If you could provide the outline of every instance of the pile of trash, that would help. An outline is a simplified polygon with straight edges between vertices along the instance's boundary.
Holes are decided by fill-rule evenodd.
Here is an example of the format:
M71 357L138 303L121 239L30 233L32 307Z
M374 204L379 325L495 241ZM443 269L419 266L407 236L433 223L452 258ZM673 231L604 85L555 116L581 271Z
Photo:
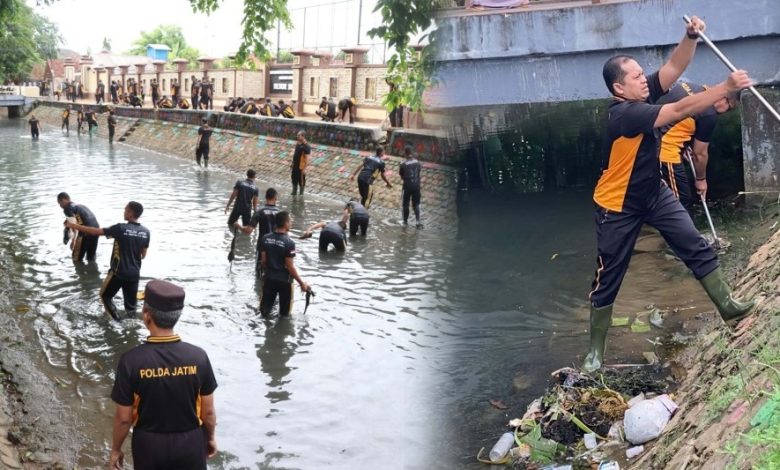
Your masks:
M642 445L659 437L678 407L667 393L669 383L653 376L660 375L661 367L604 371L593 377L572 368L560 369L552 373L552 383L544 396L533 401L521 418L513 419L507 424L512 431L505 432L486 455L483 447L476 457L481 462L493 465L509 465L517 469L571 470L584 469L618 470L630 460L645 452Z

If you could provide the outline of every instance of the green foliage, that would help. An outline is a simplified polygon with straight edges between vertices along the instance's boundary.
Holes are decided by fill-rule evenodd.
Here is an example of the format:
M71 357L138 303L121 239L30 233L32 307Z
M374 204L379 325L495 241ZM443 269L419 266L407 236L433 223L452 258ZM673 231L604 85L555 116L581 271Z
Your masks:
M35 64L42 60L56 57L61 38L55 25L36 13L21 0L0 0L0 21L3 25L0 29L0 83L8 80L21 81L25 79Z
M294 57L292 53L288 51L281 51L277 59L277 63L289 64L293 63L294 59Z
M142 31L140 38L133 42L133 47L129 52L134 55L146 55L146 48L148 44L164 44L171 48L169 59L183 58L189 60L191 65L196 62L200 54L198 50L188 45L180 27L176 25L161 25L150 32Z
M276 27L278 22L289 29L292 25L287 8L287 0L244 0L244 15L241 23L243 28L242 35L242 40L235 58L241 62L246 61L251 53L261 60L268 60L271 56L269 49L270 43L265 37L266 32ZM194 11L209 14L219 8L220 0L189 0Z
M395 52L388 61L388 80L395 84L395 89L390 92L383 102L388 109L392 109L402 104L414 111L423 111L423 91L432 85L433 49L434 40L418 54L410 46L411 36L431 28L434 10L439 2L434 0L379 0L375 9L382 13L383 25L368 31L369 36L383 39ZM427 34L419 40L423 42Z

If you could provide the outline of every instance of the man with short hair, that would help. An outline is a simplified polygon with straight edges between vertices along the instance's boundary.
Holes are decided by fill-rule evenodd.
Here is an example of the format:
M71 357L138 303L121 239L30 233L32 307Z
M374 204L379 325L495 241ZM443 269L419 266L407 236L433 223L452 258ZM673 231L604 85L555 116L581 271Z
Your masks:
M416 219L416 228L421 229L423 226L420 220L421 180L421 173L422 167L418 160L414 157L411 146L407 145L404 149L405 161L400 164L399 171L399 175L403 182L402 191L402 204L403 224L408 226L408 220L410 213L409 206L411 201Z
M314 230L321 229L319 237L319 251L323 252L327 252L331 243L336 251L343 252L346 250L346 233L348 214L344 214L340 220L334 221L322 221L314 224L307 228L300 238L312 238Z
M292 280L297 281L303 292L308 292L310 288L299 275L293 261L296 253L294 241L288 235L292 220L290 214L284 210L275 214L275 228L273 232L263 236L261 242L261 261L264 275L260 311L262 316L267 317L271 311L278 295L280 317L288 317L291 312L293 293Z
M359 230L361 235L366 236L370 220L369 214L366 208L354 198L351 198L347 203L345 209L345 216L349 218L349 231L351 236L356 236Z
M294 152L291 168L292 195L295 196L298 194L298 187L300 187L300 194L303 195L306 183L306 172L308 165L311 152L311 147L308 143L304 131L299 131L296 136L297 142Z
M380 176L386 184L387 188L392 188L392 184L388 180L385 174L385 162L383 161L384 151L384 147L376 146L375 155L371 156L365 157L361 165L357 167L349 178L354 181L357 175L358 187L361 198L361 204L369 209L373 196L373 184L377 176Z
M171 88L171 99L173 104L173 108L179 108L180 91L180 87L178 83L177 79L172 79Z
M204 118L201 120L202 124L198 130L198 136L196 146L196 161L200 168L201 164L201 157L204 161L205 167L208 168L209 153L210 149L209 144L210 137L214 131L208 124L208 120Z
M201 109L209 109L210 86L210 82L208 78L204 75L202 78L200 85L200 103Z
M255 103L254 99L255 98L249 97L245 103L244 103L240 109L240 112L244 114L248 114L253 115L257 113L258 109Z
M132 426L133 432L131 447L135 469L173 469L206 470L206 461L218 453L215 436L216 418L214 398L217 383L207 353L201 348L182 341L174 330L184 307L185 291L180 287L164 280L151 280L145 286L142 319L150 334L144 343L124 353L118 362L111 398L116 403L109 466L110 470L120 470L125 467L122 446Z
M235 199L236 203L229 217L227 224L232 227L240 217L243 225L248 225L251 219L252 213L257 208L259 192L255 183L256 173L254 169L249 169L246 174L247 178L244 180L237 180L225 209L226 214Z
M63 111L62 116L62 124L61 129L65 129L66 130L66 134L69 135L69 126L71 111L71 105L67 105L66 109Z
M150 84L152 101L153 103L153 108L156 109L158 108L160 99L160 88L156 78L152 78Z
M708 158L709 143L717 122L718 115L725 113L738 106L739 95L734 93L717 101L714 105L700 113L666 125L662 129L660 156L662 176L669 187L688 212L692 214L693 195L692 186L698 194L706 197L707 184L706 173ZM683 98L705 90L704 86L686 82L679 82L658 100L658 104L673 103ZM692 165L696 176L694 185L690 184L685 164L687 159Z
M340 100L338 104L338 108L340 112L340 116L337 122L343 122L345 116L348 111L349 115L349 123L353 125L355 121L356 107L356 102L355 98L345 98Z
M254 229L258 227L258 233L256 257L256 273L258 276L262 275L262 265L261 261L262 241L263 236L273 232L275 228L275 216L280 211L277 205L278 192L273 188L268 188L265 194L265 205L255 211L248 225L243 227L237 221L233 224L235 228L240 230L249 235Z
M724 322L738 321L748 315L754 304L735 300L721 270L714 250L698 232L688 214L669 188L660 179L657 129L702 112L730 94L750 86L752 82L744 71L733 72L727 80L704 91L668 104L658 105L657 101L683 73L693 57L700 31L704 30L705 24L695 16L688 25L686 33L667 62L656 72L646 77L642 68L633 57L622 55L614 56L605 63L603 73L606 86L615 98L609 109L607 131L610 154L594 192L598 255L597 268L590 295L590 350L583 365L584 370L591 372L600 368L603 361L607 331L610 326L614 301L627 269L639 231L645 223L658 230L676 254L694 274L717 307Z
M114 241L109 271L103 283L100 294L106 313L116 320L120 320L117 309L113 302L113 298L121 288L127 318L132 318L136 316L137 293L142 261L145 257L150 243L150 231L137 221L143 213L143 207L139 202L131 201L124 207L124 218L127 223L119 223L107 228L95 228L69 222L64 223L67 227L89 235L112 237Z
M293 108L290 104L286 104L281 98L278 103L278 110L279 108L278 116L286 118L291 119L295 118L295 112Z
M36 116L32 114L28 122L29 127L31 132L31 136L32 140L39 140L40 131L42 130L42 126L39 120L35 117Z
M117 120L114 114L114 110L113 109L109 111L109 115L107 119L109 142L112 145L117 123Z
M83 205L73 203L66 192L62 192L57 195L57 202L62 209L66 217L72 218L72 222L89 227L99 228L99 224L95 216L90 209ZM88 262L94 262L96 255L96 251L98 243L98 236L86 234L81 232L76 232L70 243L70 247L72 250L72 258L74 262L83 261L86 255Z
M191 77L192 84L191 87L191 93L192 109L196 110L201 108L199 103L200 97L200 92L201 86L199 81L193 74Z

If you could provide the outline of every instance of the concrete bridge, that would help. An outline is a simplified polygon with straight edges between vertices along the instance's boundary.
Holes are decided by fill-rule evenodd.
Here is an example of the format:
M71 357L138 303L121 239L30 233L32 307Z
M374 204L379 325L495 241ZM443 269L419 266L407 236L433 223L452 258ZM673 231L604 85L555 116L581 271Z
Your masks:
M455 9L444 10L437 19L440 67L437 73L441 85L429 95L432 106L442 108L545 102L560 102L609 97L601 76L603 62L614 53L634 54L648 72L657 69L669 55L684 33L683 14L705 18L708 35L739 68L746 69L759 84L780 83L780 3L776 0L745 0L715 3L710 0L605 0L595 3L591 0L572 1L544 2L517 9L474 11ZM696 57L683 78L700 83L715 83L724 79L729 72L704 44L700 44Z
M8 108L8 118L15 118L21 117L23 108L32 104L39 95L39 91L38 87L30 86L0 86L0 107L4 107Z

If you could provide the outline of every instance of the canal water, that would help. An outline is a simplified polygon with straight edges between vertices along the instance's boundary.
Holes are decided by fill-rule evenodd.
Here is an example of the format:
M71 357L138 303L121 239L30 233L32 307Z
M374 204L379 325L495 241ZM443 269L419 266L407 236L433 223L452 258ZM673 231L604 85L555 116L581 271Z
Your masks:
M299 292L291 321L263 321L256 312L260 294L254 278L254 237L240 236L231 272L227 259L231 238L223 210L235 179L243 176L213 169L202 172L191 162L119 144L110 147L105 139L63 135L48 125L38 142L31 141L25 122L0 120L0 236L2 249L19 267L11 302L16 318L26 335L23 341L34 345L36 364L57 386L56 394L83 439L77 453L79 468L102 468L109 450L114 406L109 397L118 356L144 340L147 332L140 321L109 322L98 301L98 292L109 261L111 241L101 238L96 265L74 266L62 238L63 215L55 197L60 190L92 209L102 227L121 222L124 204L135 199L146 207L140 221L151 230L151 244L142 268L141 287L152 278L165 278L186 288L186 308L177 328L183 339L203 347L209 354L219 385L216 394L218 455L209 468L419 468L438 453L427 437L440 420L435 405L436 371L447 357L444 348L450 320L437 309L452 255L452 237L430 231L403 228L396 219L373 220L367 240L353 240L346 255L318 254L316 239L298 241L296 263L303 278L312 285L317 295L305 316ZM344 203L310 196L293 201L288 190L281 192L280 206L293 212L296 236L310 223L337 218Z
M139 200L146 208L141 221L152 231L151 246L142 270L142 284L150 278L167 278L187 289L187 308L178 328L184 338L208 350L220 384L216 394L220 454L210 468L309 469L327 467L356 469L481 468L474 458L479 447L490 447L509 419L522 415L527 404L542 392L553 369L579 364L587 346L587 297L596 261L589 176L594 173L593 144L582 141L580 150L560 149L583 166L557 173L537 160L551 153L515 131L500 134L502 152L507 155L525 152L529 164L521 168L470 167L472 177L482 171L483 189L463 192L458 222L450 232L402 229L395 218L374 219L368 240L354 240L346 256L318 254L315 240L300 241L296 262L304 278L313 285L318 295L305 317L299 300L290 322L262 321L254 311L259 297L253 274L253 238L241 237L231 273L226 258L231 236L225 226L224 204L237 175L215 170L199 171L193 163L95 138L66 136L51 130L32 143L21 122L0 121L0 205L0 243L23 266L13 304L31 307L16 314L40 356L39 366L59 384L58 397L74 416L86 442L78 452L80 466L92 468L103 463L108 449L113 408L109 394L118 355L142 341L146 333L139 322L109 323L96 299L111 244L101 240L96 267L74 267L62 242L62 215L54 196L67 190L75 201L90 206L103 226L119 222L127 200ZM686 316L712 309L700 287L680 263L664 255L661 238L649 231L642 234L615 311L629 317L649 306L680 307ZM612 328L606 362L638 362L660 331L636 335L626 328ZM305 200L291 200L284 190L281 205L294 213L296 235L310 223L334 217L342 204L308 195ZM496 398L509 407L503 411L489 405Z

